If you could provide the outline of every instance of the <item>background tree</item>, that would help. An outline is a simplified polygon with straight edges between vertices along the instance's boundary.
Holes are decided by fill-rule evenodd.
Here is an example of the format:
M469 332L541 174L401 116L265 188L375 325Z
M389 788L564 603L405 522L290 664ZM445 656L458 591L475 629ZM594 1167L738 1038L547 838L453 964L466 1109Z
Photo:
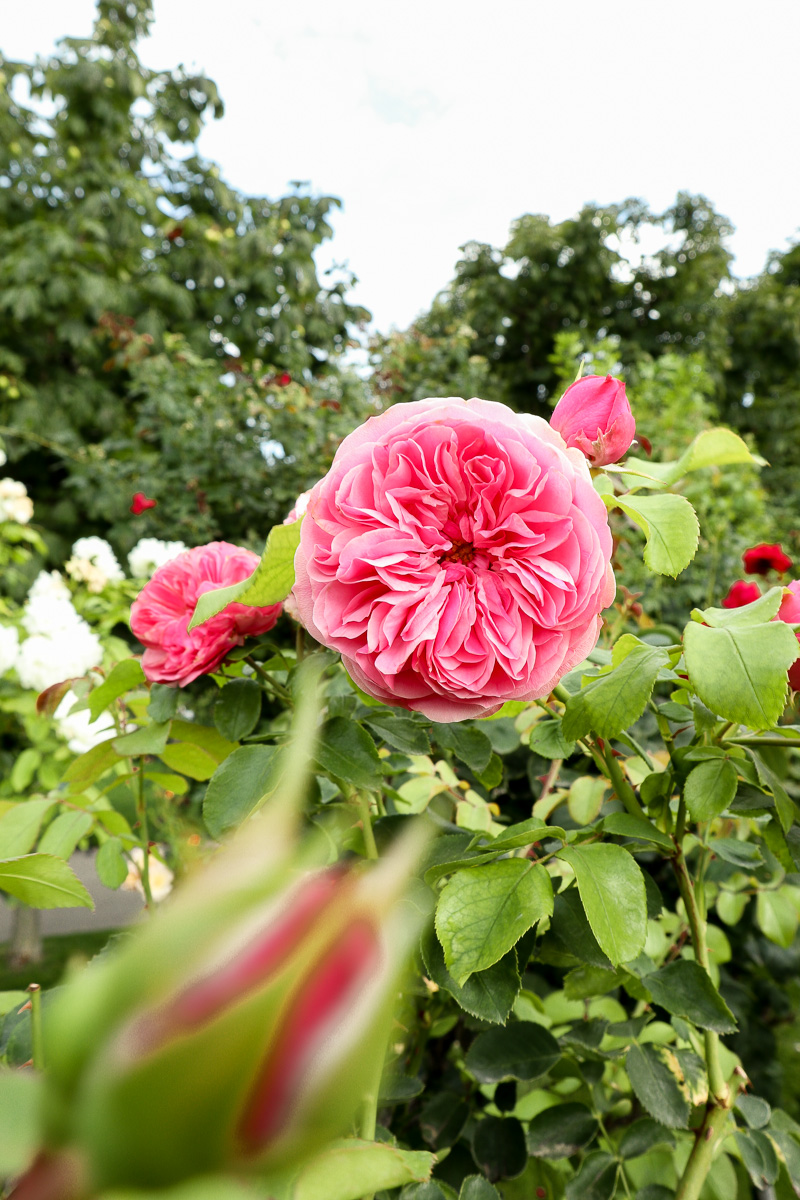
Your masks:
M150 0L101 0L91 39L64 38L53 58L32 65L0 59L3 86L0 103L0 423L16 473L38 501L50 504L54 525L68 540L93 521L99 533L125 513L131 498L118 487L95 491L96 463L126 458L125 484L141 485L131 469L141 394L132 384L133 359L164 351L166 334L180 335L193 355L212 360L218 373L254 357L263 361L262 374L289 375L308 384L338 373L336 358L348 342L348 327L368 315L346 301L349 278L320 283L313 252L331 233L327 217L338 200L296 191L277 200L243 196L224 183L217 167L199 157L193 147L205 120L224 111L213 81L183 71L151 71L142 65L135 48L152 23ZM240 521L219 524L216 531L237 538L247 532ZM106 466L101 478L111 484L115 472ZM195 470L201 476L209 463L197 460ZM238 490L234 472L228 487Z

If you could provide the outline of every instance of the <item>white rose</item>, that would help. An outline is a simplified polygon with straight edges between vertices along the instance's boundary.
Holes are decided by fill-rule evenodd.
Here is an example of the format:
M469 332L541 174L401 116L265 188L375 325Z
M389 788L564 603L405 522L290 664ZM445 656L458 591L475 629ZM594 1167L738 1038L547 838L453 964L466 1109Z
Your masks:
M148 864L150 889L153 900L158 902L164 899L172 889L175 874L158 858L151 853L148 856ZM134 847L128 852L129 864L128 876L121 885L124 890L136 890L144 897L144 890L141 880L141 872L144 861L144 854L141 847Z
M139 540L129 553L128 560L131 573L134 578L149 578L159 568L176 557L188 548L182 541L163 541L159 539L146 537Z
M91 669L102 661L103 651L100 641L85 622L76 615L76 623L67 631L62 631L56 636L37 634L27 638L20 646L16 663L17 675L22 686L40 692L66 679L85 675Z
M69 711L79 698L70 688L65 694L54 714L55 721L59 735L66 741L70 750L76 754L84 754L109 738L115 730L114 722L109 712L103 712L92 724L89 711L85 709L74 713Z
M24 484L7 477L0 481L0 520L11 521L21 524L27 524L33 515L33 504L28 495Z
M16 664L19 642L18 630L12 626L0 625L0 675L3 675Z
M119 582L125 578L124 574L110 544L102 538L94 536L77 539L72 548L73 558L69 561L88 562L105 577L107 582ZM99 577L95 574L91 578L96 582ZM92 588L90 582L90 590L102 590L102 588ZM66 568L69 572L69 563Z

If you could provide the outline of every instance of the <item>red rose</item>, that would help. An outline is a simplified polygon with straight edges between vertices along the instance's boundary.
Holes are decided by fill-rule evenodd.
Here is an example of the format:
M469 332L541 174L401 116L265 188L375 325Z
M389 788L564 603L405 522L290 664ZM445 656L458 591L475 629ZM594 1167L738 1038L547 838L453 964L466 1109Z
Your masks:
M276 381L278 386L286 386L291 383L292 379L291 375L285 372L278 376Z
M757 583L739 580L733 583L728 593L722 602L722 607L731 609L741 607L751 603L760 598L761 593Z
M143 492L137 492L134 496L129 511L135 515L139 515L144 511L156 507L157 500L148 498Z
M792 563L788 556L783 552L779 544L760 544L745 551L743 561L746 573L766 576L771 569L781 573L787 572L791 568Z

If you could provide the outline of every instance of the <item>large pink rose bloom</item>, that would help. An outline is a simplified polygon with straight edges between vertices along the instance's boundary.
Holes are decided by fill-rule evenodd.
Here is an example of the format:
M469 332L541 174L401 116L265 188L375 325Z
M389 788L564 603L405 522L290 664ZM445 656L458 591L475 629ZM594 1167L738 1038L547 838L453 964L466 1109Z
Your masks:
M371 419L344 440L326 477L312 488L296 558L295 596L302 622L320 642L341 651L346 668L357 685L378 700L418 711L439 722L493 714L508 700L529 700L547 695L565 672L584 659L597 640L601 611L616 593L610 563L612 543L604 504L592 486L587 461L540 418L516 414L500 403L447 397L400 404Z
M183 552L158 569L131 606L131 630L146 648L142 660L143 673L152 682L184 686L203 674L211 673L233 648L243 643L246 637L261 634L274 626L281 611L281 604L260 608L233 603L212 619L189 632L187 628L199 597L207 591L229 586L250 576L260 560L255 553L225 542L215 542Z

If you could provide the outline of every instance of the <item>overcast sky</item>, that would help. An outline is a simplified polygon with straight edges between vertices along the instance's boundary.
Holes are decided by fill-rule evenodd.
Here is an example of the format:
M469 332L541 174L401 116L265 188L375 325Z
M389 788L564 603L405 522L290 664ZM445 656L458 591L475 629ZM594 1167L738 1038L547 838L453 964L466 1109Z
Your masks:
M798 145L800 12L799 0L764 0L756 6L737 0L618 0L612 4L554 0L390 0L287 0L155 0L154 36L140 48L149 67L197 66L218 82L227 114L203 133L199 149L220 163L227 181L243 191L276 196L295 178L344 200L333 243L319 262L347 261L361 280L354 297L372 309L378 328L405 327L452 276L459 246L470 238L502 245L512 219L527 211L564 219L589 200L607 204L636 194L657 210L668 206L680 188L705 194L738 228L732 243L737 274L759 272L769 251L796 237L800 220ZM9 58L46 54L60 35L88 35L94 15L94 0L34 0L24 6L1 0L0 47Z

